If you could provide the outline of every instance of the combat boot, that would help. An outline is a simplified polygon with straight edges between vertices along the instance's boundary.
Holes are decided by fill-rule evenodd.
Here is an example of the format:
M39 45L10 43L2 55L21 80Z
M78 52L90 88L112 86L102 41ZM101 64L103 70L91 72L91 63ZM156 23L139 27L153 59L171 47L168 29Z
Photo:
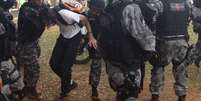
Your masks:
M178 101L185 101L185 97L187 96L183 95L185 96L179 96Z
M152 93L151 100L152 101L159 101L159 95L153 94Z
M78 85L75 81L71 80L70 86L66 87L64 91L63 89L61 93L60 92L60 97L61 99L67 96L70 91L76 88L77 88Z
M92 97L91 95L92 101L101 101L101 100L98 96L98 94L97 87L92 87Z
M26 98L24 99L28 99L32 101L32 100L37 101L38 101L42 100L42 96L40 92L37 91L36 87L24 87L22 92L24 93L20 96L22 100L23 99ZM22 97L23 94L23 98Z

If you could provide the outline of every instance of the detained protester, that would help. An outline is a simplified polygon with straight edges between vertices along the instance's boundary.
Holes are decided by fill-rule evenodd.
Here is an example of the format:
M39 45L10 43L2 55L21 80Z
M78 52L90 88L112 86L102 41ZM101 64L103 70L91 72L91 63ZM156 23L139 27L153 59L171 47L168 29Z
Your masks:
M62 98L66 96L70 91L76 87L77 87L77 83L75 83L72 79L71 81L72 75L72 66L73 66L76 54L76 51L80 42L82 36L81 35L80 31L82 26L86 26L87 31L88 35L89 43L88 43L90 48L91 47L96 48L96 41L93 35L88 19L84 16L80 14L74 12L68 9L67 8L65 5L65 2L63 2L64 4L61 4L53 9L55 12L58 26L59 24L60 33L61 33L59 37L53 50L53 51L49 64L53 71L60 77L61 81L61 90L60 97Z
M23 81L16 63L15 64L14 59L15 53L13 49L15 49L16 34L16 30L15 25L12 21L13 17L9 11L10 8L14 5L15 1L16 0L1 0L0 3L0 100L3 101L7 101L8 99L14 101L19 101L21 97L21 90L23 89L24 85ZM13 61L11 61L12 59Z
M17 57L17 61L21 70L23 74L25 86L23 90L25 96L26 96L31 99L35 99L37 100L41 99L41 95L39 91L37 89L37 83L39 78L40 68L39 63L40 51L39 40L46 27L47 23L48 25L49 23L48 7L43 4L43 0L28 0L28 1L24 3L21 7L19 11L18 22L18 30L17 39L18 43L17 52L18 50Z

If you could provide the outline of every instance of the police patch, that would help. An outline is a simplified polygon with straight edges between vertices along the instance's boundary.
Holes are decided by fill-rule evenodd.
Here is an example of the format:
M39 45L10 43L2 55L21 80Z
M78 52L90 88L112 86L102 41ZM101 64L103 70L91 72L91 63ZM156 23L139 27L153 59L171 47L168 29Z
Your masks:
M170 3L170 10L173 11L178 12L185 11L185 4L183 3Z

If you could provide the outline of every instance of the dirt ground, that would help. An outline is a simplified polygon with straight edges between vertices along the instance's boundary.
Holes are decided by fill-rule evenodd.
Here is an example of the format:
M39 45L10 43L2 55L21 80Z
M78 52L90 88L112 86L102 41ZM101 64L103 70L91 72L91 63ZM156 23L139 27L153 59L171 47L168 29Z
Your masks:
M55 26L55 28L51 28L51 30L46 31L41 40L41 44L42 52L40 60L41 68L40 80L38 84L38 85L42 87L42 93L44 100L45 101L59 101L60 85L60 81L58 77L53 73L48 65L48 62L54 45L57 37L58 35L58 30ZM88 84L88 80L90 67L90 63L83 65L74 65L73 68L73 78L78 84L78 88L72 91L69 95L64 101L91 101L90 96L91 94L90 87ZM194 69L189 71L190 76L189 81L189 87L188 92L187 101L201 101L201 80L200 76L201 72L199 72L197 68L191 67ZM108 83L107 75L105 72L105 67L103 63L103 65L101 79L101 81L98 88L102 101L115 101L115 94L113 90L112 91ZM164 91L162 95L161 96L160 101L177 101L177 97L175 95L173 88L173 78L171 74L171 68L167 67L166 72L166 79ZM140 100L138 101L149 101L150 97L149 89L150 77L150 70L151 68L148 64L147 67L146 76L145 80L144 91L140 94L139 98Z

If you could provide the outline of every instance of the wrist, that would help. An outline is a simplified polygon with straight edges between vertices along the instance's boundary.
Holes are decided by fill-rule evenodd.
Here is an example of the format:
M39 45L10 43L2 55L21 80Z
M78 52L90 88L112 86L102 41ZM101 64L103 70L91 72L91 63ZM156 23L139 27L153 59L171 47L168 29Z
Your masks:
M86 33L90 34L93 34L91 31Z

